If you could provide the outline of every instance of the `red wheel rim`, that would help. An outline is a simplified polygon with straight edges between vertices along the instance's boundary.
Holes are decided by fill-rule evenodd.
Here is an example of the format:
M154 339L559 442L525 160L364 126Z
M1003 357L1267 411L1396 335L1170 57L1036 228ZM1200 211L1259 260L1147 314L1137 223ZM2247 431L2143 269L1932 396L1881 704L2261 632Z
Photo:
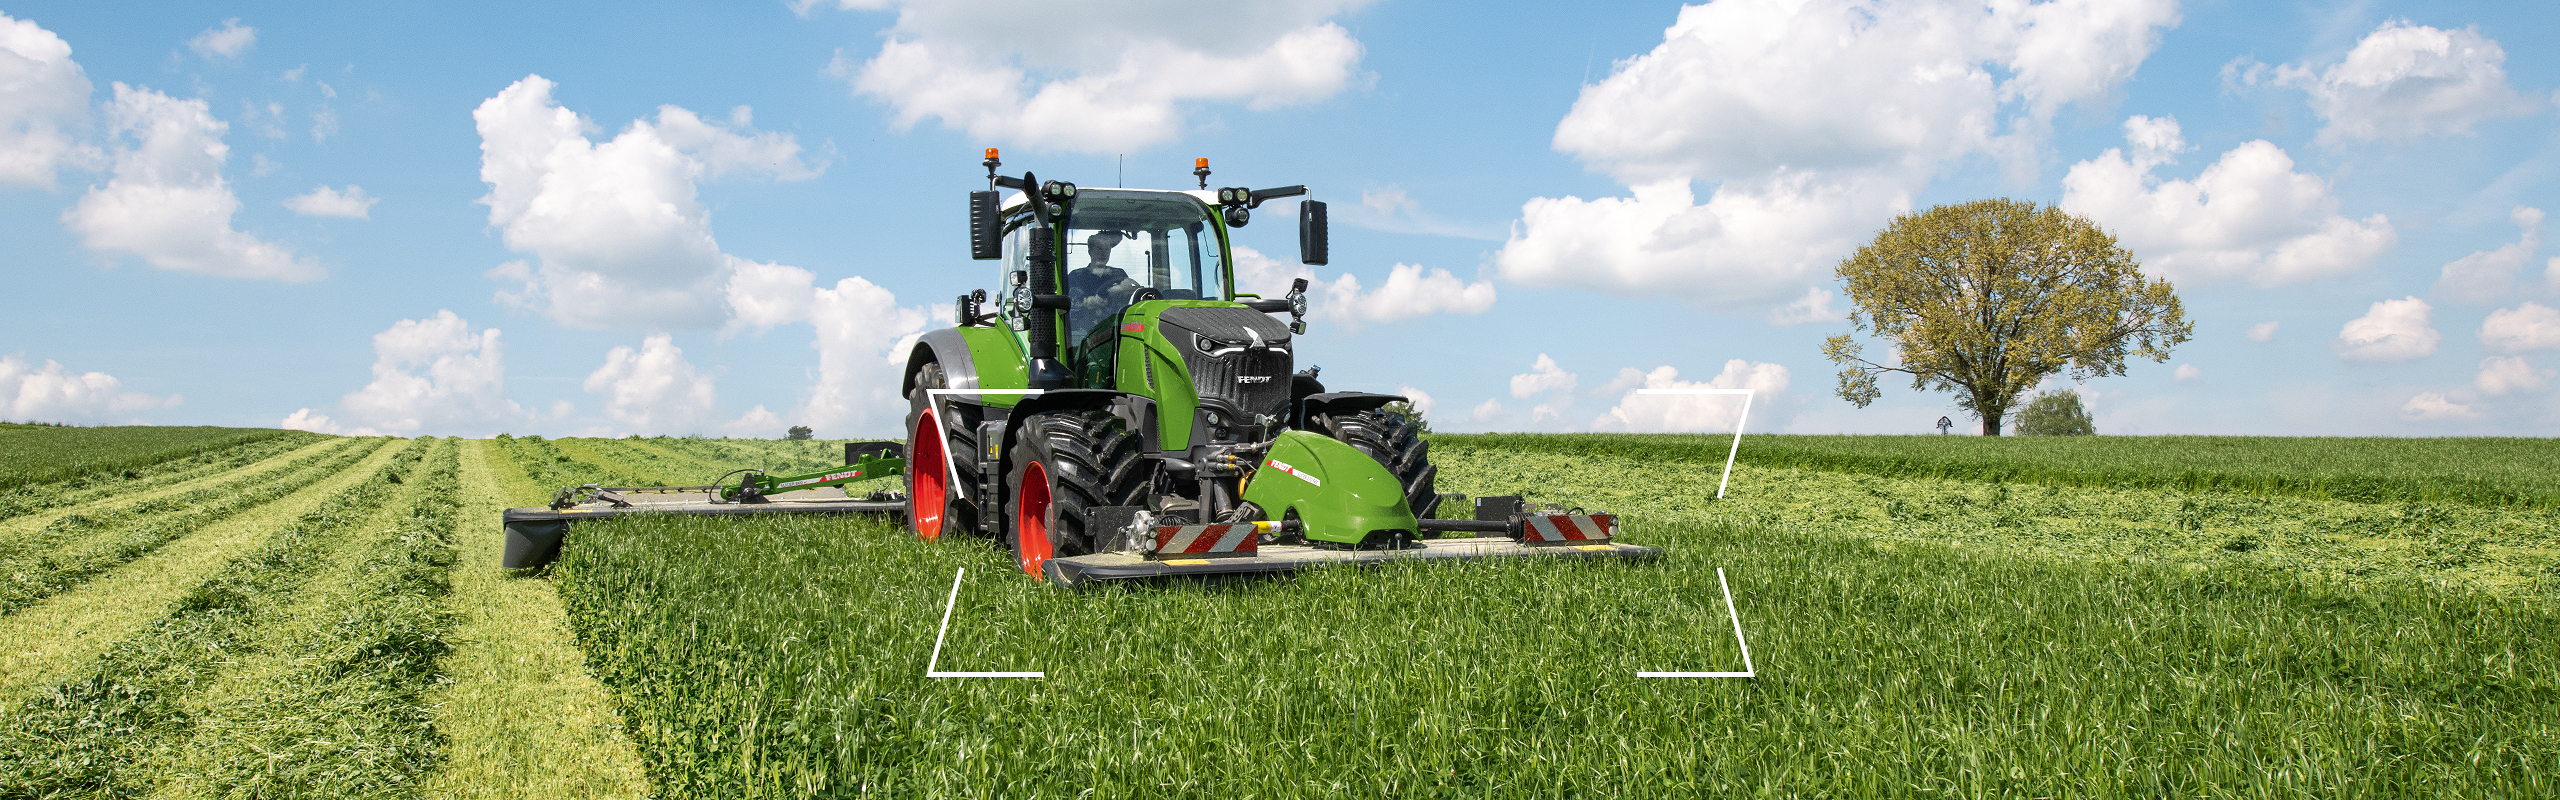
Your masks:
M1047 518L1051 503L1051 495L1043 464L1035 461L1025 465L1020 491L1015 503L1016 513L1015 528L1022 569L1032 577L1042 576L1042 564L1054 554L1047 532Z
M911 478L907 513L919 538L929 541L938 540L942 530L945 515L948 472L944 454L944 441L934 414L929 409L919 417L910 439L910 456L907 469Z

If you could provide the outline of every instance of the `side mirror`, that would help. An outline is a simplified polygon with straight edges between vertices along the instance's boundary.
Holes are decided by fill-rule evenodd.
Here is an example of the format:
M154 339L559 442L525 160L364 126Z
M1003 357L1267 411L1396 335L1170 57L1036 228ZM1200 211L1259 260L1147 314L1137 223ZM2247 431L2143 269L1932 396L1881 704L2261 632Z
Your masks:
M1002 218L998 191L971 191L969 199L970 242L972 258L979 260L993 260L1001 257L1001 230Z
M1299 235L1302 263L1310 265L1325 265L1328 261L1328 241L1326 205L1320 201L1305 200L1299 203Z

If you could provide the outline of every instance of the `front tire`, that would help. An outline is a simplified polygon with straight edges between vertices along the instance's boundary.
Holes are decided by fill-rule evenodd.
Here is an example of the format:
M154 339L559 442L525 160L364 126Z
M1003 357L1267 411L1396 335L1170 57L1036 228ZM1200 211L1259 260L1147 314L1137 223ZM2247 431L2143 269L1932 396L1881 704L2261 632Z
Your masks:
M976 471L966 458L946 465L951 439L941 414L930 413L934 405L927 390L947 388L947 380L939 363L928 363L917 370L906 427L909 451L905 480L908 500L907 526L922 540L938 540L944 532L971 533L977 529L976 506L961 496L974 482ZM952 480L956 471L959 481Z
M1321 424L1334 438L1371 456L1398 478L1405 492L1409 507L1418 519L1430 519L1441 501L1435 489L1436 469L1427 459L1428 442L1421 439L1415 427L1402 419L1382 411L1372 410L1346 414L1330 414L1321 416Z
M1007 478L1007 544L1024 573L1042 578L1042 565L1049 559L1092 554L1115 543L1095 541L1100 531L1086 531L1086 510L1100 506L1139 505L1149 484L1140 438L1124 421L1104 410L1046 412L1032 415L1019 426L1010 447L1012 466Z

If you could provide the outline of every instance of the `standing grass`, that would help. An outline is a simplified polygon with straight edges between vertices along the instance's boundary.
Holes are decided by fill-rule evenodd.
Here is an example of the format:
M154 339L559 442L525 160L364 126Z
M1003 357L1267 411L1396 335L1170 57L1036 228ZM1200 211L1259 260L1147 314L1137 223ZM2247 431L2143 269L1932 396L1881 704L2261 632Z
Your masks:
M449 681L429 697L437 728L448 739L441 766L421 787L426 796L440 798L637 798L649 794L638 756L625 734L604 687L589 675L551 581L507 574L497 568L505 545L500 513L505 507L541 505L552 490L525 477L511 460L507 441L464 442L458 560L453 568L451 606L459 614L450 636L455 648L439 664Z
M2294 496L2367 502L2427 502L2531 508L2560 507L2560 483L2550 477L2560 459L2560 440L2516 438L2384 438L2160 436L2122 437L1815 436L1753 434L1743 437L1738 459L1743 464L1808 468L1889 477L1945 478L2080 487L2126 487ZM1616 456L1661 464L1722 464L1733 441L1730 435L1638 434L1435 434L1434 447L1466 447L1480 450Z
M661 792L684 797L1451 796L1910 796L2247 797L2552 796L2560 786L2560 617L2517 600L2394 584L2348 592L2257 569L2085 563L1714 522L1657 525L1632 539L1670 551L1655 564L1531 561L1322 569L1283 579L1056 591L1010 573L1000 552L979 542L922 545L882 524L829 519L629 518L584 526L561 566L564 596L597 671L616 692ZM930 680L923 675L953 568L970 569L942 662L943 670L1046 670L1047 680ZM1727 566L1761 676L1748 680L1647 680L1636 671L1740 669L1714 571Z
M75 676L35 694L0 722L0 796L65 797L125 797L152 789L200 714L188 701L251 643L258 625L291 609L297 588L319 567L350 524L361 524L404 494L404 484L385 479L357 481L320 506L287 524L261 547L229 562L220 573L187 592L156 623L114 646ZM412 473L429 447L426 442L411 442L370 478Z
M278 437L307 440L319 436L299 431L205 427L120 426L87 428L48 426L0 425L0 490L94 475L115 475L167 461L224 449L235 445Z

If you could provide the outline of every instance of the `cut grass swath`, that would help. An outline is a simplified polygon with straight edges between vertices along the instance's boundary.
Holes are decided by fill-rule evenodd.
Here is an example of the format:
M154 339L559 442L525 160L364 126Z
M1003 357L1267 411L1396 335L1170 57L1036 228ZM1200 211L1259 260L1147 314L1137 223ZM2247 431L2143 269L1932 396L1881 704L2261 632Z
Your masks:
M0 615L8 614L61 592L209 524L278 499L339 472L383 446L392 446L387 439L341 449L324 457L311 458L288 469L181 494L146 501L100 513L69 515L22 539L0 543Z
M140 467L111 472L90 472L62 481L24 485L0 494L0 520L14 519L36 512L108 499L237 469L328 439L311 433L254 439ZM0 461L12 456L0 449Z
M300 431L206 427L123 426L82 428L72 427L0 425L0 484L0 489L64 480L87 475L121 475L122 472L242 443L277 437L306 438L318 436Z
M431 444L412 441L371 480L361 481L283 527L258 550L234 560L220 574L189 592L151 627L113 647L82 674L38 693L0 722L0 787L22 796L127 796L149 790L195 719L187 698L207 684L250 636L254 625L294 603L294 588L318 566L349 525L364 522L404 491L404 485L380 478L414 471Z
M317 577L297 588L290 607L261 621L256 651L239 657L217 680L168 776L208 795L362 797L407 793L437 762L440 741L423 698L437 680L436 659L449 649L444 636L452 615L440 603L448 593L459 504L459 441L444 440L419 464L408 508L388 525L361 530Z
M2517 601L2403 585L2344 592L2261 570L2076 563L1712 522L1657 526L1641 540L1673 553L1658 565L1516 562L1317 570L1289 579L1059 592L1007 573L1000 552L976 543L921 544L885 525L840 520L632 518L585 526L559 568L564 594L597 671L615 690L662 793L682 797L915 796L1832 796L2550 796L2560 789L2560 617ZM1044 682L934 681L922 675L948 574L971 566L943 663L947 669L1046 671ZM1714 577L1727 566L1761 674L1757 680L1670 682L1636 679L1637 671L1739 668Z

